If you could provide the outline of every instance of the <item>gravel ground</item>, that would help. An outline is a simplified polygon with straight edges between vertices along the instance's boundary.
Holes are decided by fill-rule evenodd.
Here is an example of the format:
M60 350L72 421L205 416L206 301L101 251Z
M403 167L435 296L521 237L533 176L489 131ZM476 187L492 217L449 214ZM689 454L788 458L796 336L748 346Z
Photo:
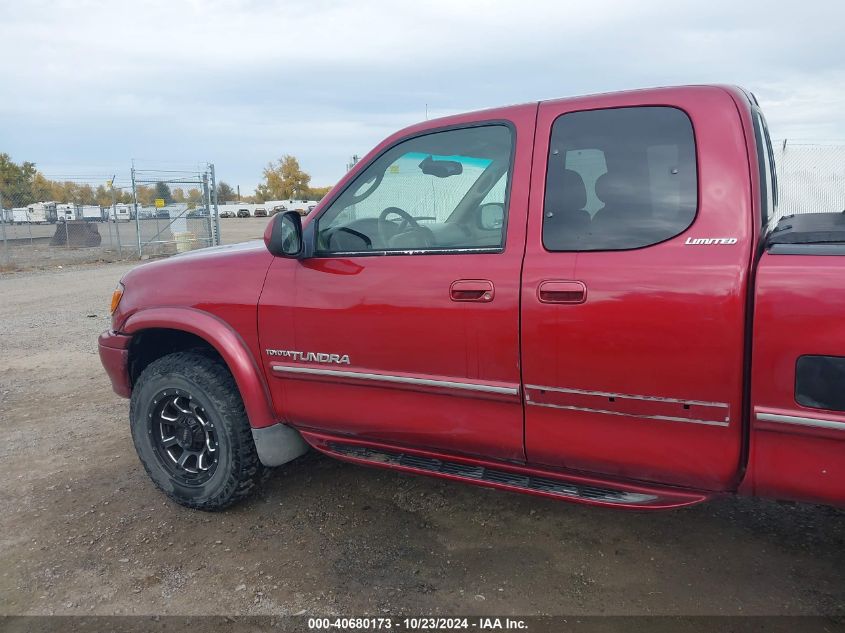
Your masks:
M340 463L312 454L277 471L256 497L222 514L206 514L176 507L153 488L134 454L127 422L128 402L113 395L96 353L96 335L108 326L107 303L116 281L132 264L122 263L0 275L0 465L4 484L0 493L0 614L425 614L845 614L845 512L826 507L726 498L693 508L659 513L629 513L597 509Z

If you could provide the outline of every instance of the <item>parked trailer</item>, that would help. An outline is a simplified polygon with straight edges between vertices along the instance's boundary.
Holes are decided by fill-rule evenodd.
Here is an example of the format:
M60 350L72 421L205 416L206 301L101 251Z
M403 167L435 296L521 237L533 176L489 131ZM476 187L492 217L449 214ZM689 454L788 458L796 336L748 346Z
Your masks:
M62 222L75 220L77 217L77 205L72 203L63 203L56 205L57 221Z
M121 203L108 208L107 211L108 219L113 222L122 221L130 221L132 214L132 210L131 205Z
M57 222L57 202L39 202L28 205L27 208L29 210L28 217L28 222L43 224Z
M90 221L101 222L103 219L103 213L101 207L97 205L83 205L80 210L80 214L78 217L83 220Z
M29 209L25 207L19 207L11 209L11 222L14 224L20 224L29 223Z

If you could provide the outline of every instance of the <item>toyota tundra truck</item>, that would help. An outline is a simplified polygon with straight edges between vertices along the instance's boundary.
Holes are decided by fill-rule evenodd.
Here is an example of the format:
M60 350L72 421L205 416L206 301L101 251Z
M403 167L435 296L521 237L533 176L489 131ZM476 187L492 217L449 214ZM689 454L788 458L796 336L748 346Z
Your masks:
M638 510L676 508L730 493L842 505L845 500L845 214L814 212L778 218L775 164L765 121L754 95L736 87L696 86L644 90L543 101L426 121L395 133L376 147L304 218L292 210L273 216L261 241L201 250L136 267L123 277L112 297L110 329L99 338L99 353L116 392L130 399L129 424L138 456L155 485L178 503L204 510L219 510L249 495L271 468L295 459L310 448L342 460L586 504Z

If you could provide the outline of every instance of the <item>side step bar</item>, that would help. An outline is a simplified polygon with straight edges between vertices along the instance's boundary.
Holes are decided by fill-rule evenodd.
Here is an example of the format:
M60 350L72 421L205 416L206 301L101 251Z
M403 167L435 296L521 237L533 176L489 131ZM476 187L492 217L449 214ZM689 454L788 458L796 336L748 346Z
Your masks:
M520 466L482 463L472 460L397 449L393 447L379 446L301 431L306 440L320 451L345 461L456 480L479 485L587 504L630 509L665 509L695 504L707 500L708 494L671 488L665 489L640 485L619 484L590 479L582 476L535 470Z

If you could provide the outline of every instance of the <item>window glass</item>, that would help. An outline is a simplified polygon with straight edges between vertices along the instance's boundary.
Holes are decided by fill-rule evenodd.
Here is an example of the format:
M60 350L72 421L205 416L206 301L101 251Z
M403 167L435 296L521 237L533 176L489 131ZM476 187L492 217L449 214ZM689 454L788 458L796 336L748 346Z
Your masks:
M761 200L762 222L764 228L777 217L777 184L774 157L767 127L761 112L755 108L753 112L761 188Z
M496 183L490 190L483 200L481 204L493 203L504 204L506 200L507 178L508 174L503 174Z
M839 411L845 411L845 392L842 387L845 376L845 357L816 355L799 356L796 367L795 399L801 406Z
M697 180L694 135L689 118L679 109L667 107L637 107L577 112L561 116L553 123L544 202L543 244L550 251L626 250L652 245L678 235L691 225L697 210Z
M576 149L567 151L565 155L565 169L575 171L582 179L586 189L587 199L584 209L592 216L604 205L595 194L595 185L599 177L607 172L604 153L600 150L594 149Z
M491 125L439 132L413 138L398 144L373 161L321 216L317 226L319 253L383 251L430 251L461 248L499 248L503 244L505 224L506 196L509 180L512 143L510 128L502 125Z

